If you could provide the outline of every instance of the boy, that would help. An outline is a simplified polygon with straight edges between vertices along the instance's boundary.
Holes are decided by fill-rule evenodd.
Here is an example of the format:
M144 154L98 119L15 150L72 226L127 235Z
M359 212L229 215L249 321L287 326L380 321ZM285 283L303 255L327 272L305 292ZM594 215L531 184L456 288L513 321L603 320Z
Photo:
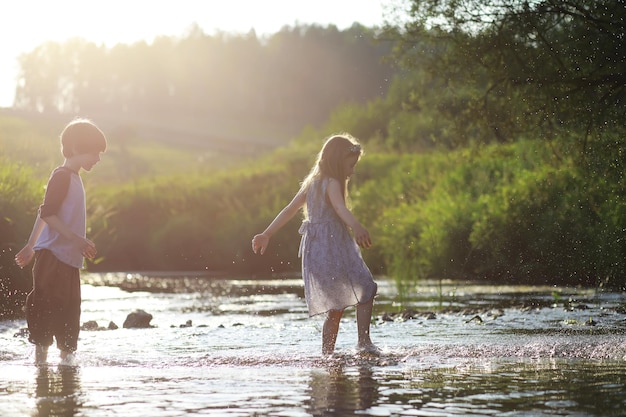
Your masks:
M53 344L53 336L60 351L61 365L73 365L80 326L81 301L79 269L83 267L84 257L92 259L96 256L95 244L86 238L86 215L85 192L79 172L81 168L89 172L100 159L100 155L106 150L106 139L102 131L87 119L75 119L66 126L61 135L62 153L65 159L63 165L53 171L48 181L44 198L27 244L15 257L16 263L23 268L35 257L33 269L33 288L26 298L26 319L30 335L28 340L35 345L35 362L39 365L46 364L48 347Z

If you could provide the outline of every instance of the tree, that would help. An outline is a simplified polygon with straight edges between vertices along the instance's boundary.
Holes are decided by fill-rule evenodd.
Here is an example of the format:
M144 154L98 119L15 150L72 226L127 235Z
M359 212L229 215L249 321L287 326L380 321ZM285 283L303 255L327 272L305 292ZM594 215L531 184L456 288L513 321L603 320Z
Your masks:
M334 26L323 27L318 25L287 27L266 38L258 38L254 31L244 34L219 33L208 36L195 24L184 37L158 37L150 44L144 41L129 45L119 44L109 48L78 39L63 43L49 42L20 57L20 77L14 107L24 110L42 112L79 113L115 118L139 120L181 128L193 132L209 132L213 135L240 138L286 138L308 125L318 125L324 122L334 108L346 102L363 102L385 94L393 70L380 59L392 49L390 43L374 42L373 31L357 23L342 32Z
M467 107L466 116L457 120L467 130L479 126L486 138L501 142L509 141L514 136L533 132L547 139L576 136L579 154L584 158L593 140L600 140L606 133L624 132L626 72L626 49L624 43L626 32L626 2L622 0L554 0L532 1L506 0L410 0L407 18L396 26L389 26L386 33L399 41L395 53L404 66L411 68L426 66L430 72L445 80L450 89L470 84L478 86L481 92Z

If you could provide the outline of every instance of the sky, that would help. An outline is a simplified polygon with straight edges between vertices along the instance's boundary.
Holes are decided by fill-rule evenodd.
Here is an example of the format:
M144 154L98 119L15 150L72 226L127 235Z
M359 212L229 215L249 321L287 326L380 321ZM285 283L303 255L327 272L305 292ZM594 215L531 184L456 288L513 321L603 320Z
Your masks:
M316 23L323 25L334 24L340 29L348 28L356 21L366 26L381 26L384 21L384 0L53 0L8 0L3 3L3 10L0 16L0 107L12 106L18 71L17 57L22 53L31 51L46 41L63 42L71 38L78 37L100 44L112 46L118 43L133 43L140 40L151 42L157 36L183 36L193 24L198 24L207 35L218 31L246 33L254 29L258 36L275 33L285 26Z

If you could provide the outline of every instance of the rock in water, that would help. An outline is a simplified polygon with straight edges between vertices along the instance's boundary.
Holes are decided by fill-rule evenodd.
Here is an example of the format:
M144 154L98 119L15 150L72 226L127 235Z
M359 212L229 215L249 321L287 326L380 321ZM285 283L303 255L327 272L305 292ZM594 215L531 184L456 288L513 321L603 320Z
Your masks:
M126 319L123 324L123 328L148 328L153 327L149 324L153 317L152 315L142 310L136 310L128 315Z
M91 320L86 322L81 326L81 330L89 331L98 330L99 327L96 321Z

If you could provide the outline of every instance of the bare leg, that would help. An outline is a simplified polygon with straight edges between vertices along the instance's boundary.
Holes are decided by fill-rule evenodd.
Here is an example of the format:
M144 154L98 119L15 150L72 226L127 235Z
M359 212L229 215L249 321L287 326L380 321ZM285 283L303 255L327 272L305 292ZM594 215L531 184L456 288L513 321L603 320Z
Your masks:
M358 337L358 347L370 353L377 353L378 349L372 342L370 336L370 328L373 306L373 299L366 303L359 304L356 306Z
M40 345L36 345L35 350L35 364L38 365L45 365L47 362L48 348L49 347Z
M322 341L322 353L325 355L333 354L334 350L340 322L344 310L332 310L328 312L323 328Z

